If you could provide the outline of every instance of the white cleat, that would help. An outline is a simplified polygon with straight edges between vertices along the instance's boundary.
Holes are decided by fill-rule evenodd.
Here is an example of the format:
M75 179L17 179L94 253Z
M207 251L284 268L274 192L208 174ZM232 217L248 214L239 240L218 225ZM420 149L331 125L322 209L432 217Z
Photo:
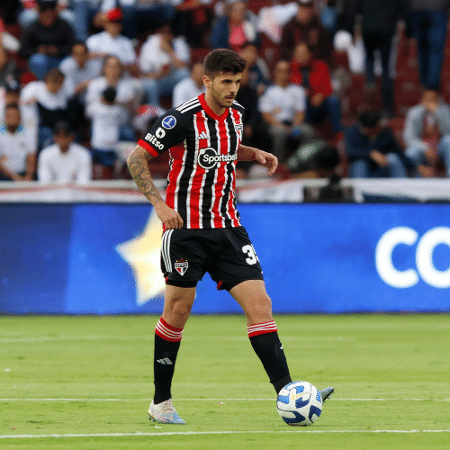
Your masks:
M320 395L322 399L323 404L328 398L329 400L334 392L334 387L328 387L324 389L320 391L319 392Z
M157 404L152 401L148 411L149 419L155 422L162 423L183 424L187 423L178 415L172 403L172 399L170 399Z

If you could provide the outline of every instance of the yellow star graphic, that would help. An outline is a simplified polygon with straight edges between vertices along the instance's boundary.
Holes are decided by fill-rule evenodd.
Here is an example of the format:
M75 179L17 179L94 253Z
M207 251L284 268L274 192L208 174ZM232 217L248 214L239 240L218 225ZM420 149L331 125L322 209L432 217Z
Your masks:
M153 210L142 234L136 238L116 246L116 250L122 257L132 268L135 276L137 297L136 302L140 307L150 300L161 296L165 288L165 283L163 275L160 268L160 250L162 229L160 221L156 214Z

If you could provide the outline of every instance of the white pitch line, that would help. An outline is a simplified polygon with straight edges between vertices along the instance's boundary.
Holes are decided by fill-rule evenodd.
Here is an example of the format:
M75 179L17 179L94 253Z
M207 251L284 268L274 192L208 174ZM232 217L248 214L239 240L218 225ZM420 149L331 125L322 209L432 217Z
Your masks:
M247 431L197 431L175 432L154 432L144 433L140 432L132 433L119 433L65 434L30 435L31 434L13 435L0 435L0 439L15 439L20 438L25 439L48 438L58 438L97 437L137 437L142 436L146 437L153 436L178 436L201 435L218 435L241 434L287 434L298 433L319 434L362 433L397 433L401 434L430 433L449 433L450 429L436 430L421 430L417 429L411 430L326 430L312 430L298 429L296 430L263 430L257 431L253 430Z
M119 398L28 398L24 399L16 398L7 398L1 399L0 397L0 402L21 402L19 401L28 402L136 402L151 401L151 398L132 399L128 398L121 399ZM385 399L379 398L332 398L331 401L349 401L368 402L377 401L381 402L400 401L426 402L430 401L439 402L450 402L450 399L432 399L396 398ZM192 402L195 401L201 402L206 401L218 401L223 402L230 401L244 401L248 402L255 401L275 401L275 398L181 398L176 400L177 402L186 401Z

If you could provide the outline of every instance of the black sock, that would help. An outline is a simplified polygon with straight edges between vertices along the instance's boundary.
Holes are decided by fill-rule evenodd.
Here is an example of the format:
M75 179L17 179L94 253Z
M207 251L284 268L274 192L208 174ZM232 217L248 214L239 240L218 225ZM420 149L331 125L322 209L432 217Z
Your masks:
M168 323L161 317L156 326L155 332L154 353L154 380L155 388L154 403L157 404L162 402L171 398L171 386L175 368L175 364L182 337L183 329L174 327Z
M166 340L155 334L154 369L154 380L155 388L154 403L157 404L171 398L171 386L175 368L175 364L181 341L172 342Z
M287 384L292 381L289 371L283 348L276 331L266 333L252 336L250 334L250 341L254 350L261 361L267 374L277 393Z

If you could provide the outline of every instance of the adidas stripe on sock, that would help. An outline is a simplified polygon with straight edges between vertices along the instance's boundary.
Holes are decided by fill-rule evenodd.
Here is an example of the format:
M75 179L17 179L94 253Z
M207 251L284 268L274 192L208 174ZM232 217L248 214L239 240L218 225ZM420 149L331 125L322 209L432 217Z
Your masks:
M171 398L171 386L174 373L176 360L182 337L182 329L174 327L169 324L161 317L156 326L155 332L154 353L154 380L155 388L154 403L157 404Z

